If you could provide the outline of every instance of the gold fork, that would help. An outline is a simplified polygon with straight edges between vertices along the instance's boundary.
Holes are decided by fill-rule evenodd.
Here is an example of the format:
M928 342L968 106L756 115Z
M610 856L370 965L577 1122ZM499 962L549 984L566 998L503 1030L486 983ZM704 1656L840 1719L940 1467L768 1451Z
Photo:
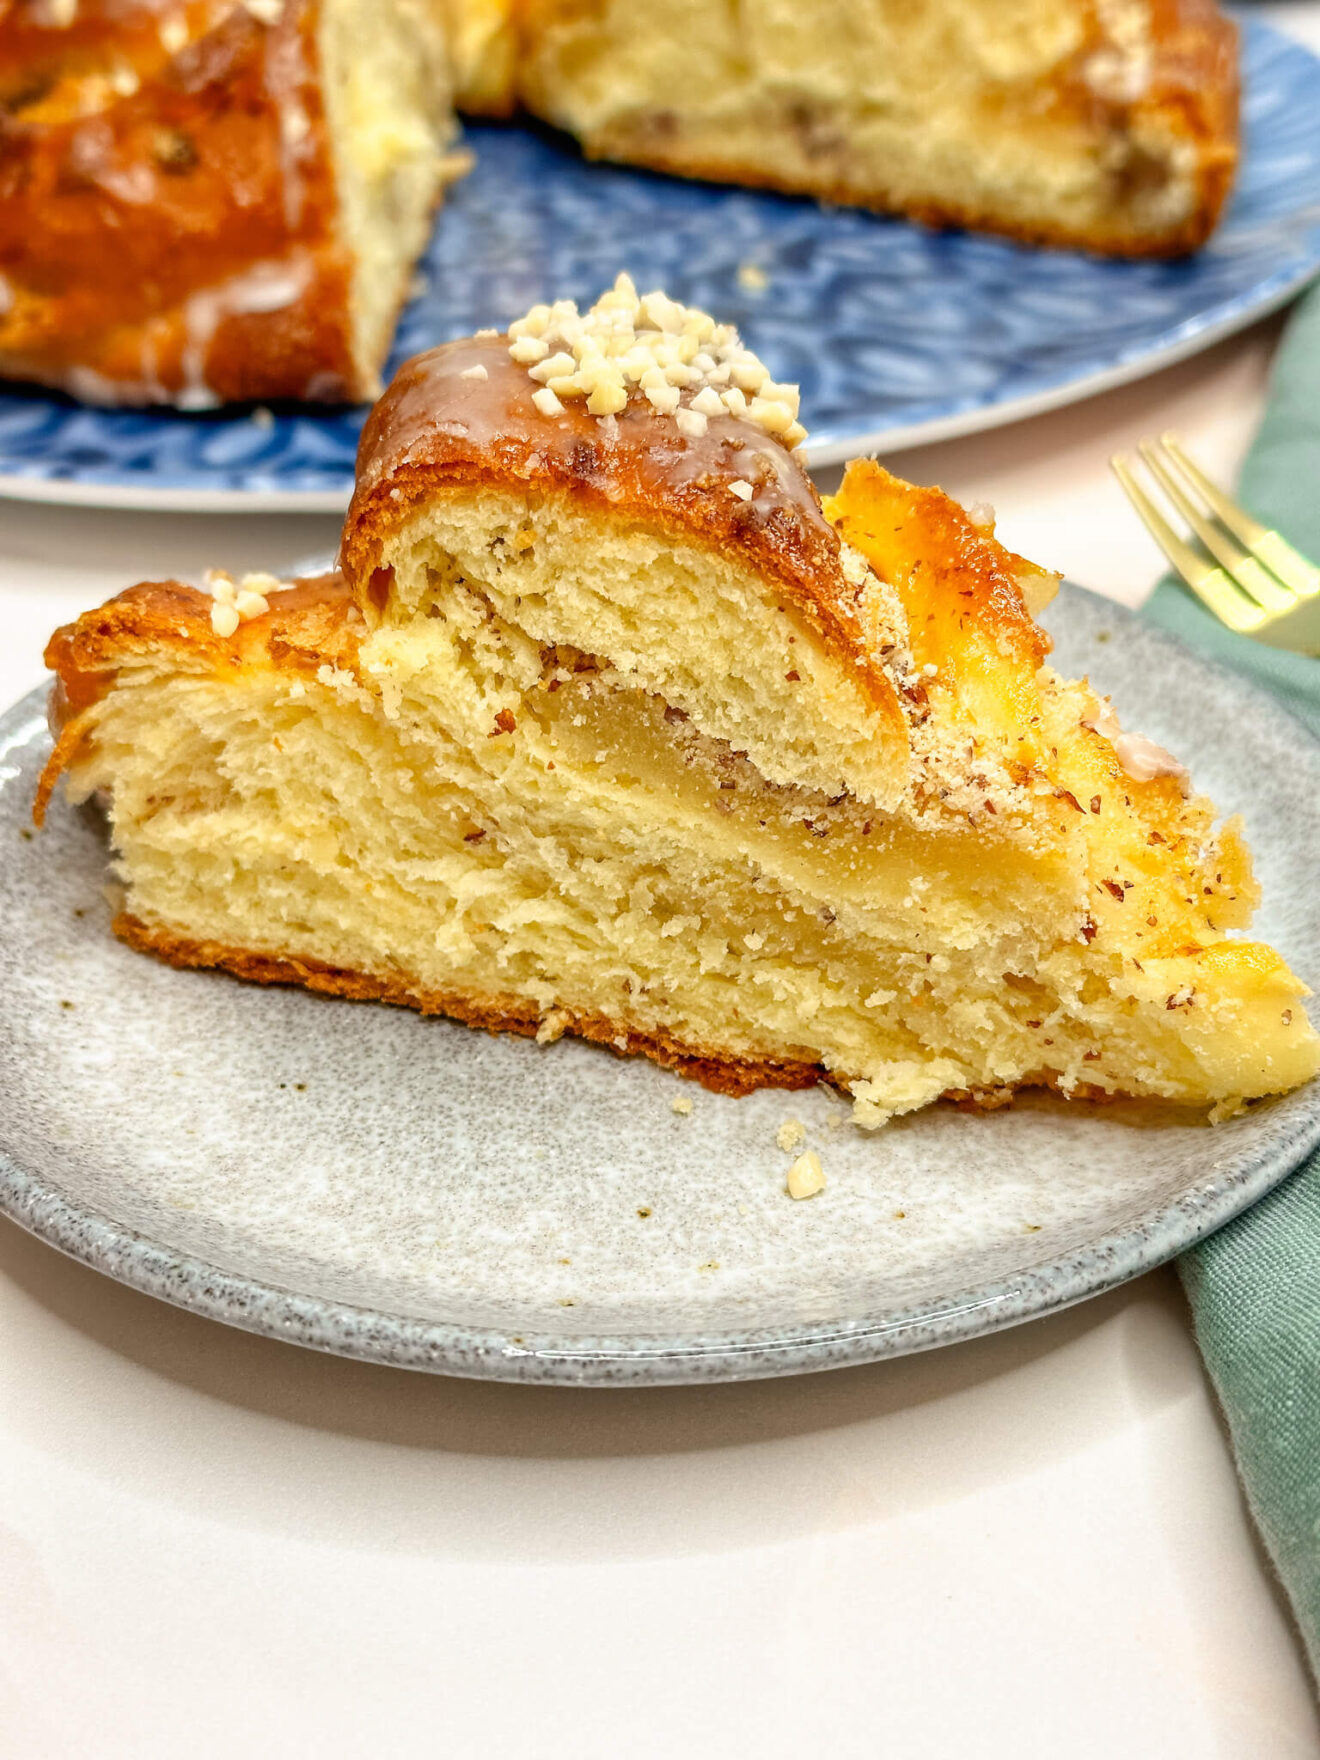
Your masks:
M1119 484L1170 562L1209 611L1231 629L1270 644L1304 652L1320 652L1320 571L1274 531L1269 530L1226 495L1185 452L1175 435L1166 432L1158 442L1142 442L1138 448L1152 478L1187 525L1201 548L1179 535L1133 474L1131 457L1116 454L1110 462Z

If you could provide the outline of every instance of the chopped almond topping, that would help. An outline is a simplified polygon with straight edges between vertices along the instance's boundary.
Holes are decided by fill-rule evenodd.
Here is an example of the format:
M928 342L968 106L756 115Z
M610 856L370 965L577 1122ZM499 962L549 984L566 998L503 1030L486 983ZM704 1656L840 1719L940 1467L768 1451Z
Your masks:
M801 399L796 385L774 383L765 365L744 346L733 326L717 324L709 314L683 305L658 292L639 296L629 276L620 274L613 288L583 314L572 300L536 306L509 327L509 354L555 399L553 406L542 390L532 400L545 415L561 415L565 401L585 397L590 414L605 417L624 409L633 386L640 390L657 414L673 417L681 433L696 440L706 435L708 420L727 414L754 422L793 449L807 436L798 418Z

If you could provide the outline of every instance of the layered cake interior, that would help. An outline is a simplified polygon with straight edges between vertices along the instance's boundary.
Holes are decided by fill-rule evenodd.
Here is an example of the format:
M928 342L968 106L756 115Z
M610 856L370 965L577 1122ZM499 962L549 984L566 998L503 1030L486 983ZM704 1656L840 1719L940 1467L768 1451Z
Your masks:
M525 104L581 139L589 153L702 177L811 193L835 200L1116 254L1163 255L1194 248L1206 238L1229 190L1236 161L1236 35L1212 0L876 0L784 5L782 0L741 0L737 5L675 0L661 8L640 8L626 0L524 0L512 7L523 41L515 82Z

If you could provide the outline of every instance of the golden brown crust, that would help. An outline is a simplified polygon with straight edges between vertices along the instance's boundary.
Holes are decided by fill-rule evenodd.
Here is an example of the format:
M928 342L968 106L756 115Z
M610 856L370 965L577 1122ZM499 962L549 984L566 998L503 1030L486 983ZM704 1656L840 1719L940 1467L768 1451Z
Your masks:
M1101 97L1075 66L1069 94L1075 102L1100 108L1100 118L1116 135L1132 130L1138 143L1142 132L1150 129L1180 139L1194 155L1195 204L1185 219L1156 241L1121 236L1111 244L1082 241L1091 248L1138 256L1179 256L1198 249L1213 232L1232 188L1240 155L1239 122L1240 86L1238 29L1213 0L1150 0L1150 62L1144 89L1127 103ZM1130 158L1115 168L1118 181L1142 178L1146 168L1139 143Z
M715 1093L740 1098L765 1087L796 1091L824 1085L849 1095L849 1082L819 1065L798 1060L736 1057L688 1045L665 1033L642 1033L599 1015L577 1014L559 1007L544 1015L533 1002L516 997L429 990L411 985L405 978L352 971L300 956L266 953L188 937L121 911L113 921L114 932L127 946L181 969L216 969L261 985L295 985L329 997L409 1007L425 1016L442 1016L490 1033L536 1038L549 1026L554 1039L568 1034L606 1047L620 1056L644 1056ZM1063 1090L1057 1072L1038 1071L1016 1083L981 1089L949 1089L942 1097L967 1111L999 1110L1025 1089L1049 1090L1071 1099L1111 1101L1121 1097L1088 1083Z
M190 40L173 54L161 42L162 16L185 16L185 9L137 0L82 0L67 29L37 29L35 8L0 6L0 267L10 300L0 319L0 373L65 388L92 402L181 402L186 408L254 398L338 400L370 394L354 361L349 299L351 264L337 236L337 201L317 67L315 0L290 0L277 24L264 25L242 6L194 0L185 8Z
M176 580L139 583L55 631L45 649L45 665L56 674L60 699L72 714L80 713L112 686L116 670L130 658L171 649L198 662L193 669L217 671L264 661L288 669L315 669L324 664L351 664L361 629L350 592L341 574L301 578L268 595L269 611L242 623L233 638L220 638L211 627L212 596Z
M914 654L919 663L940 657L923 649L932 607L953 617L959 634L974 626L991 637L1002 660L1023 664L1034 673L1051 651L1052 640L1026 609L1024 579L1058 580L999 543L990 529L977 526L966 509L939 488L915 485L895 476L872 459L849 462L839 492L829 503L829 516L848 540L878 563L884 577L898 589L908 615ZM872 515L869 525L861 509Z
M1124 224L1120 208L1109 226L1079 231L1050 223L999 222L970 206L927 204L906 209L911 218L935 227L952 226L995 231L1029 245L1063 246L1135 258L1177 258L1199 249L1214 231L1233 185L1240 154L1239 135L1240 78L1237 28L1213 0L1151 0L1150 59L1140 94L1127 99L1103 96L1089 72L1094 55L1110 46L1097 11L1086 47L1062 73L1052 96L1055 111L1085 114L1118 144L1129 139L1128 153L1116 155L1113 174L1116 193L1159 170L1139 141L1147 130L1178 138L1194 155L1195 197L1190 211L1180 221L1152 234Z
M828 515L843 535L894 588L906 614L913 664L920 670L933 669L944 723L990 739L1016 781L1026 781L1029 768L1045 762L1039 672L1053 644L1027 608L1028 589L1038 604L1048 603L1059 579L1000 545L989 526L978 526L967 511L939 489L908 484L871 459L848 464L838 492L825 504Z
M412 985L405 978L350 971L301 957L258 952L190 938L122 913L113 922L115 933L129 946L182 968L218 968L255 983L299 985L320 994L410 1007L425 1015L443 1015L488 1032L536 1037L545 1019L534 1003L515 997L429 990ZM664 1033L640 1033L600 1016L554 1010L551 1023L554 1034L567 1033L607 1046L620 1055L644 1055L716 1092L739 1097L763 1087L806 1089L829 1079L822 1066L788 1060L736 1058L688 1046Z
M747 563L774 583L858 678L895 742L907 743L904 720L888 674L866 638L857 589L843 574L839 536L822 512L819 496L797 457L758 425L729 416L710 418L704 438L686 438L671 419L657 415L636 391L618 417L604 422L573 401L559 417L546 417L531 402L538 384L509 357L506 336L450 342L407 361L367 421L358 452L357 485L344 528L340 563L368 613L388 583L377 579L386 540L439 494L492 487L565 495L614 518L631 519L680 540L710 545ZM727 492L733 481L749 482L756 493L747 501ZM463 377L479 365L485 378Z
M887 198L845 179L814 179L809 183L774 178L759 162L704 161L660 149L642 154L614 146L583 150L589 159L626 161L679 177L794 194L810 194L824 204L896 214L936 231L959 229L993 234L1026 246L1069 249L1136 260L1178 259L1199 250L1211 235L1232 187L1238 156L1235 142L1231 149L1216 155L1198 171L1199 205L1185 220L1154 235L1116 227L1081 229L1041 219L1031 222L1000 216L972 203L901 200Z
M268 613L243 623L232 638L220 638L211 627L211 596L175 580L137 584L53 633L44 652L46 666L56 674L48 712L57 743L43 770L34 805L34 821L40 826L56 783L76 757L94 706L114 685L122 665L165 653L180 670L221 672L259 665L314 674L323 664L351 669L363 628L343 577L334 574L297 579L287 590L270 593Z

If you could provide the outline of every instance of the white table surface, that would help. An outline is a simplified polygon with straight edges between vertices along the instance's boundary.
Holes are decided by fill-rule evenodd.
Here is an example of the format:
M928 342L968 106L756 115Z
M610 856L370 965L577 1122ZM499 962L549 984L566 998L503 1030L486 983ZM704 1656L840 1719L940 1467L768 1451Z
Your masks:
M520 1389L428 1378L316 1356L195 1319L110 1283L0 1222L0 1754L6 1760L385 1759L416 1754L458 1760L985 1758L1023 1760L1296 1760L1320 1755L1320 1730L1297 1645L1247 1519L1174 1275L1163 1271L1062 1316L930 1355L824 1376L723 1388L622 1393ZM1160 563L1104 469L1109 451L1173 424L1213 469L1231 475L1254 428L1278 325L1275 321L1140 384L1019 426L889 459L902 473L996 505L1006 543L1130 604L1141 601ZM273 566L334 546L333 520L116 514L0 504L0 698L7 701L41 681L40 650L51 628L134 578ZM1320 2L1258 8L1320 49Z

